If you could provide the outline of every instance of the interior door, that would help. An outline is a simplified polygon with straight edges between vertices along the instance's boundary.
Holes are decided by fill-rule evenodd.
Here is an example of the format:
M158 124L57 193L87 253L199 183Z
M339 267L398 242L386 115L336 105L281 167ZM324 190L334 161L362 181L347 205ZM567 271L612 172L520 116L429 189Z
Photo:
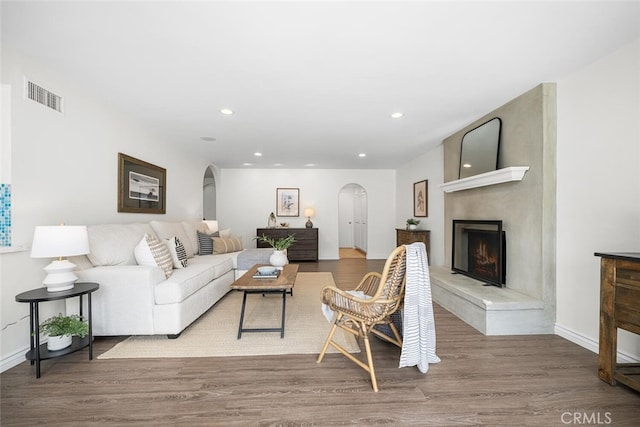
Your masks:
M339 194L339 247L344 248L354 248L353 217L353 192L348 189L343 189Z

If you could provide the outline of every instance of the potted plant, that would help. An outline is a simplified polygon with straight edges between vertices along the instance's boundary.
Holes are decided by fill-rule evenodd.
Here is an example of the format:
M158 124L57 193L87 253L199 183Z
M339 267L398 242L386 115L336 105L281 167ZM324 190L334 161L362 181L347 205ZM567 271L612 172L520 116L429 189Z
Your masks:
M78 315L64 316L61 314L50 318L41 323L39 328L40 332L48 336L49 338L47 345L48 350L53 351L60 350L71 345L73 336L85 337L89 332L89 326L83 317Z
M257 240L266 243L274 249L274 253L270 257L270 263L275 267L281 268L288 263L286 251L295 241L294 235L291 234L284 237L277 239L264 235L256 237Z
M406 222L407 226L407 229L411 230L415 230L420 222L421 221L413 218L409 218Z

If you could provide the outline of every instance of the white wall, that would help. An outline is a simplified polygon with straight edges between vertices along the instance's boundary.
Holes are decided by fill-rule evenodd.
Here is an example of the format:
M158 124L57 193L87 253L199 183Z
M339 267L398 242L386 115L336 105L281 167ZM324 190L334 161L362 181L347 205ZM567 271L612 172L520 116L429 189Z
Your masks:
M406 219L413 217L413 183L428 179L428 217L420 219L419 229L430 230L430 265L445 265L445 255L444 250L444 193L440 187L444 180L443 145L439 146L420 156L398 169L396 191L397 193L395 227L400 228L406 228Z
M599 258L594 256L594 252L640 252L640 39L558 82L557 205L557 333L596 351L599 331ZM622 331L619 338L619 350L640 360L640 337Z
M216 178L218 197L217 209L220 228L231 228L233 233L241 235L245 247L256 247L252 240L256 233L256 228L266 227L269 214L275 212L276 188L300 188L300 217L280 217L277 222L288 222L291 227L303 227L307 219L302 215L305 208L314 207L315 215L312 221L319 230L319 259L338 259L339 238L339 193L343 186L353 183L361 185L367 193L368 207L368 215L367 258L372 259L385 259L395 246L395 236L393 226L395 221L396 171L392 170L277 169L221 169L220 179Z
M35 225L115 223L130 222L144 222L154 219L202 218L202 182L207 163L183 150L179 145L164 140L150 130L141 128L119 113L109 108L74 84L59 77L40 64L30 63L28 59L4 50L2 54L2 84L11 85L11 148L2 153L11 152L13 245L30 247ZM3 368L13 359L22 361L29 342L28 305L15 302L15 294L40 286L44 276L42 269L50 260L31 259L27 251L0 254L1 330L0 354ZM127 214L117 213L117 155L119 151L167 169L167 215ZM65 113L60 114L23 97L23 75L65 98ZM42 304L41 319L64 310L62 302Z

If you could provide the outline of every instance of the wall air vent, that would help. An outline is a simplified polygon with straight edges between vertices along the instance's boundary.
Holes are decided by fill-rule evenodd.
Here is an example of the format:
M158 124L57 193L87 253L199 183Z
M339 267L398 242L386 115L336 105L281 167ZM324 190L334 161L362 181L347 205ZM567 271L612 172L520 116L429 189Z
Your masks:
M32 100L47 107L59 112L62 112L63 104L63 98L60 96L26 79L25 89L27 98Z

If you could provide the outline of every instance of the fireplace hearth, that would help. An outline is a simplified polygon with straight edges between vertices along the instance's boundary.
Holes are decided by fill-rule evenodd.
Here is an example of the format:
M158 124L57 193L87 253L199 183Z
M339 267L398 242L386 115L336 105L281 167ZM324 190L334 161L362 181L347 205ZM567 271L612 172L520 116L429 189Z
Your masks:
M488 285L492 285L501 287L506 285L506 239L501 220L453 220L452 269L457 272L484 282Z

